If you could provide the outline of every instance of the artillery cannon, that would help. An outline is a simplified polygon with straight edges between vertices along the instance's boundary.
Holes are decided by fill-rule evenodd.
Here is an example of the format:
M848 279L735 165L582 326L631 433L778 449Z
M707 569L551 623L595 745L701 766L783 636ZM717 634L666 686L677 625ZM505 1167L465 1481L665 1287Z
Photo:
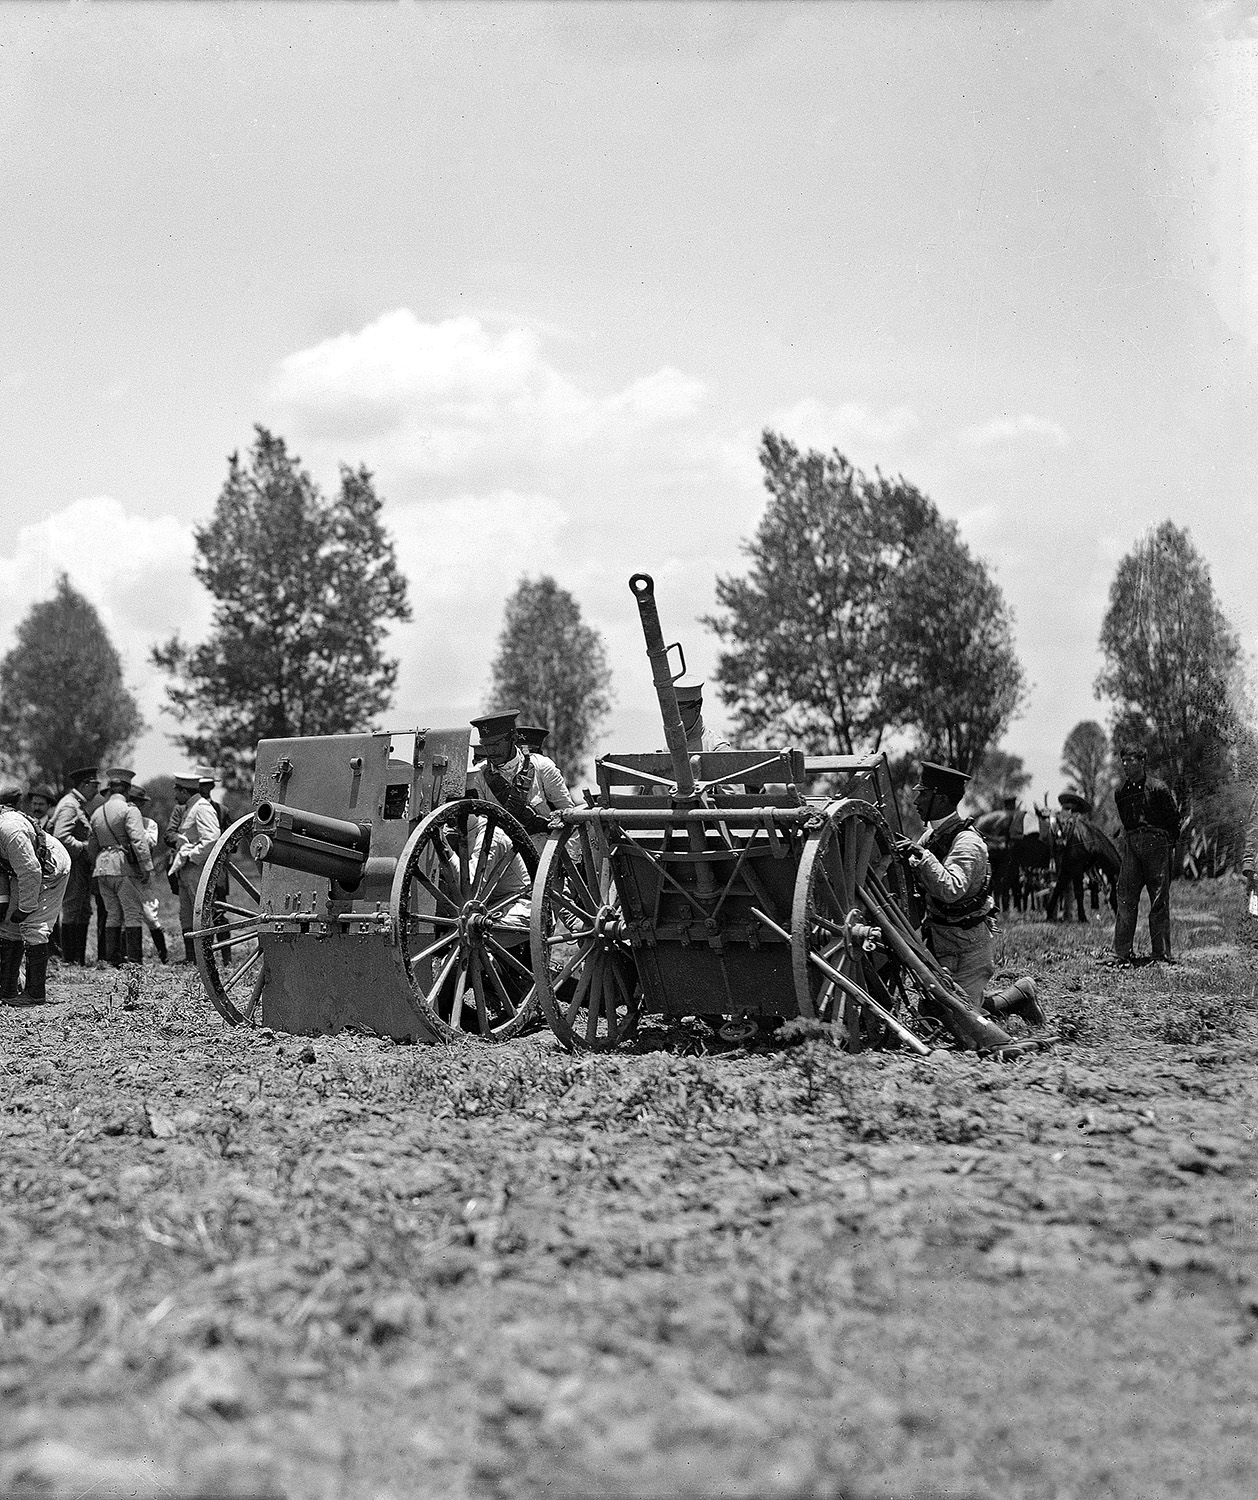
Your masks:
M790 748L691 754L682 724L672 674L649 575L629 579L639 609L668 752L607 755L597 760L598 805L557 812L541 854L532 901L531 944L536 995L548 1023L565 1046L581 1050L608 1050L630 1037L644 1013L704 1017L728 1040L747 1039L762 1026L795 1016L837 1025L850 1051L894 1041L924 1055L942 1027L965 1048L999 1053L1018 1048L1008 1033L972 1005L920 941L921 903L896 841L903 836L886 757L808 757ZM807 796L808 778L823 774L840 782L839 796Z
M297 1034L326 1034L353 1027L402 1040L436 1041L468 1033L495 1039L517 1034L535 1014L534 988L528 963L529 897L538 858L533 843L514 817L486 797L469 768L471 729L453 729L263 740L257 749L253 811L224 831L207 860L196 893L193 943L200 975L214 1008L230 1023L253 1022ZM393 753L414 734L409 759Z

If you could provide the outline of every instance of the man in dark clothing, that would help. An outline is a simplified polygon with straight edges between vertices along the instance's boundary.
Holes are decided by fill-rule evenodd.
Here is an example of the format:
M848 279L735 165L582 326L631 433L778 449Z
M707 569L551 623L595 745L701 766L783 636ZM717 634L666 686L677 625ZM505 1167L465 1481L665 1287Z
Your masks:
M1180 828L1180 811L1170 790L1160 779L1148 775L1145 751L1130 745L1121 754L1125 778L1114 797L1125 832L1125 843L1118 883L1118 905L1114 941L1114 957L1119 964L1130 964L1142 889L1148 889L1150 897L1149 926L1153 960L1173 963L1170 945L1170 891L1171 857Z

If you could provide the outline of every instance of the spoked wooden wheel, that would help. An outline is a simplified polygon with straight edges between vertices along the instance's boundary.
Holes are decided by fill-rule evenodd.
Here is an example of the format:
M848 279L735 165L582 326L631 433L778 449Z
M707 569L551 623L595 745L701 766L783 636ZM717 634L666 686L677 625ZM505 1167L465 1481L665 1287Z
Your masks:
M531 933L533 971L543 1014L562 1044L572 1050L604 1051L615 1047L634 1033L641 1013L641 988L606 850L597 848L587 825L570 825L550 835L543 849L534 894Z
M885 867L893 853L891 834L875 806L855 799L829 804L824 824L809 835L802 854L794 894L791 932L792 958L797 1005L801 1016L827 1023L844 1021L850 1046L860 1046L863 1032L857 1022L857 1006L838 983L824 974L809 960L813 952L886 1008L894 1008L902 997L895 965L888 965L885 955L866 952L860 928L867 928L869 920L857 894L872 870Z
M251 812L233 823L219 838L203 868L195 897L193 945L197 967L212 1004L229 1024L253 1023L263 984L264 962L258 935L262 921L259 870L249 854L249 838L253 817Z
M500 1041L519 1034L536 1015L536 999L528 952L531 888L538 865L536 849L521 824L496 803L468 798L439 806L416 827L397 866L391 901L398 953L413 1002L426 1023L436 1034L447 1039L470 1035Z

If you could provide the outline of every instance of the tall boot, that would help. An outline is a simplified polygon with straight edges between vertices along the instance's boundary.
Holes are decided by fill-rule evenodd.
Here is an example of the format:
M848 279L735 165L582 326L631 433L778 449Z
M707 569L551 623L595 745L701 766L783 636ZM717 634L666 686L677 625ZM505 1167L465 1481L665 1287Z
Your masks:
M159 927L152 930L151 937L160 962L164 965L169 962L165 931Z
M48 943L25 945L26 983L20 995L9 1002L13 1005L20 1006L44 1003L46 996L46 978L50 947Z
M1033 979L1024 976L1000 994L984 1001L984 1007L993 1017L1009 1014L1017 1015L1032 1027L1042 1027L1045 1023L1045 1016L1038 1003L1037 988Z
M194 940L185 934L183 938L186 963L194 965L196 961Z
M65 961L65 937L62 923L59 918L52 931L49 941L50 952Z
M124 931L124 960L129 963L142 964L143 960L143 927L126 927Z
M122 954L122 928L107 927L105 931L105 962L112 967L119 967L123 961Z
M96 956L97 962L108 962L108 930L107 918L103 902L97 898L96 905L97 928L96 933Z
M22 942L2 941L0 945L0 1000L11 1002L17 997L19 984L19 975L23 954L23 946Z
M80 966L86 967L86 950L88 938L89 922L78 922L73 929L75 939L72 957L72 961Z

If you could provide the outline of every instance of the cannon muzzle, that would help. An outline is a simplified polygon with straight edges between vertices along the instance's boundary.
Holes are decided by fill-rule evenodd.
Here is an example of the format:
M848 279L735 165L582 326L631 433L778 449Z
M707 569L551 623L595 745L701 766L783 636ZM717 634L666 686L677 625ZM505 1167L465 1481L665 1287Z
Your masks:
M261 802L255 811L250 849L252 857L259 863L269 863L337 881L345 890L352 890L360 884L367 866L371 839L371 826L323 816L274 802Z
M682 723L674 684L676 680L669 670L668 655L674 647L665 645L655 600L653 579L650 575L638 573L631 576L629 584L637 602L661 713L667 749L670 755L679 794L684 797L693 797L695 790L694 776L691 768L686 733ZM675 645L681 657L682 670L679 676L685 673L685 660L680 645Z

